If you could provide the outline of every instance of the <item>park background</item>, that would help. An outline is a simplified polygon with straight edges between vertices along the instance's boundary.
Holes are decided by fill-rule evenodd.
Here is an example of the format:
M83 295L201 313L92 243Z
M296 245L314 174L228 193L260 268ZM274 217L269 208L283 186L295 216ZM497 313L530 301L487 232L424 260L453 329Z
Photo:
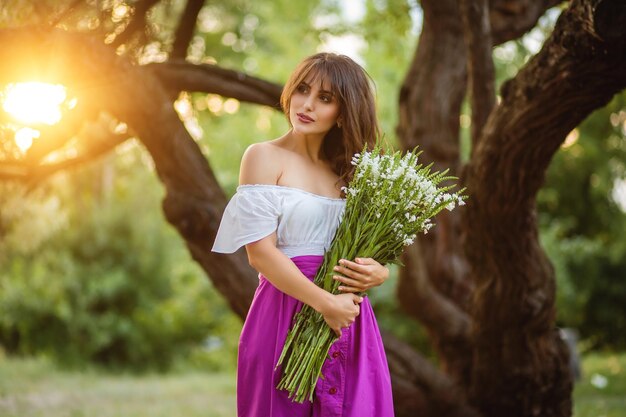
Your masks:
M140 141L129 134L121 144L80 164L31 181L0 174L0 416L233 416L236 354L241 321L189 253L182 238L165 218L161 205L166 192L155 171L154 162ZM574 388L574 416L626 416L626 237L626 94L620 92L605 106L593 112L566 137L551 162L536 200L539 239L555 270L557 326L576 330L583 371ZM364 66L376 84L379 115L387 139L399 149L397 133L399 91L411 63L425 17L419 2L410 0L236 1L207 1L200 11L187 58L190 62L216 64L281 84L303 57L321 50L348 54ZM214 94L181 92L175 99L174 108L211 166L227 196L234 194L241 155L249 144L278 137L289 128L283 115L273 109ZM97 29L97 19L110 19L112 27L132 19L142 2L114 0L100 2L0 1L0 29L31 25L41 27L60 15L60 28ZM397 299L398 269L393 267L390 281L370 294L380 326L436 363L439 359L425 328L403 310ZM549 8L527 34L493 48L496 90L539 52L567 3ZM150 6L146 15L149 30L136 60L140 65L167 60L168 47L187 2L176 0L163 0ZM2 162L20 160L38 139L30 130L20 130L29 123L17 121L5 105L0 132ZM471 110L466 98L459 118L461 159L468 160L471 143ZM128 125L109 116L97 122L122 136L127 133ZM33 111L45 97L41 89L30 93L26 106ZM64 148L63 153L82 148L81 138ZM63 113L71 113L70 97L65 97ZM9 86L0 95L0 101L10 99Z

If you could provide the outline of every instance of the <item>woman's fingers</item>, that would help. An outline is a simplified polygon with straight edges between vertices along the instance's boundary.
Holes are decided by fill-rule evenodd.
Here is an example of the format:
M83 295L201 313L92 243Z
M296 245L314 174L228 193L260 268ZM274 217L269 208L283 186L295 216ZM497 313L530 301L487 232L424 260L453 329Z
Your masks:
M370 278L365 276L358 276L358 278L350 278L348 277L335 275L333 278L337 280L342 284L339 288L340 290L353 292L355 291L359 292L364 291L368 289L370 285Z
M342 274L334 276L335 279L338 279L343 283L362 291L368 288L372 280L371 276L374 272L372 269L372 262L377 262L370 258L356 258L364 264L360 264L343 259L339 261L341 264L334 267L334 271Z
M363 286L363 282L355 279L346 277L339 276L335 276L333 277L337 280L345 287L364 288Z
M355 322L356 318L360 313L360 308L359 303L363 302L363 297L355 294L338 294L335 299L338 310L329 310L324 315L324 319L328 325L335 333L340 338L343 330L348 328Z
M343 285L338 290L345 292L361 292L366 291L373 287L381 285L389 276L389 272L388 268L382 265L372 258L356 258L357 263L343 259L339 261L340 265L334 267L334 270L342 275L335 275L333 278L339 280Z
M360 273L355 271L350 270L344 267L335 267L334 270L335 273L338 273L348 278L352 278L353 279L363 277L363 274Z
M334 266L334 271L338 273L347 278L354 280L358 282L367 279L368 270L364 270L364 272L361 272L354 270L348 268L343 266ZM341 277L339 274L334 277Z
M364 291L364 289L357 288L355 287L344 286L340 286L339 285L338 290L343 292L344 293L355 293Z
M354 262L344 259L339 260L339 264L334 269L339 272L345 275L351 275L356 272L357 273L366 273L371 262L370 263L371 258L358 258L362 263L358 263Z
M349 283L342 278L344 277L338 277L337 279L339 280L341 284L338 288L340 291L347 292L362 292L366 291L369 287L363 283L353 280Z

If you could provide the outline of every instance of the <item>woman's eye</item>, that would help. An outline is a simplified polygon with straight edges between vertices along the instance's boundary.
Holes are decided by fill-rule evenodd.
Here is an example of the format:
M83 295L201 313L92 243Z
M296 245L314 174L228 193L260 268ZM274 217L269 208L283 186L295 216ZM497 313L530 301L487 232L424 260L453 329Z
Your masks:
M320 96L320 99L324 102L330 102L332 101L332 97L327 95L324 95Z
M308 89L307 86L303 85L299 85L297 88L297 91L300 93L306 93Z

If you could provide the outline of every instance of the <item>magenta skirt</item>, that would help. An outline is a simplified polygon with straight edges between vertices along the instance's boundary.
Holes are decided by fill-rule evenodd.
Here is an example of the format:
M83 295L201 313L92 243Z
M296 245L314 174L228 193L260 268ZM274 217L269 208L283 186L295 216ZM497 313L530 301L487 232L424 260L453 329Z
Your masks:
M349 328L342 331L342 336L331 346L328 357L322 369L325 379L318 379L313 402L295 403L288 398L287 392L275 388L280 378L280 370L274 371L294 315L301 309L303 303L277 289L260 273L259 284L243 327L239 343L237 381L237 403L238 417L394 417L391 383L388 366L378 326L367 296L360 305L360 313L356 320ZM305 255L291 258L294 263L309 279L313 279L324 257L315 255Z

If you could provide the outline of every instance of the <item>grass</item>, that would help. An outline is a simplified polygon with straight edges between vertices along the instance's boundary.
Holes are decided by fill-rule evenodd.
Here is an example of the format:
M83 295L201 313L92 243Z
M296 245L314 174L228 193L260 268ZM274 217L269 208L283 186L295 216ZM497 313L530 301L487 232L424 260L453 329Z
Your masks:
M142 375L109 374L93 371L80 372L60 371L45 360L4 360L0 357L0 417L145 417L231 417L235 415L235 371L226 374L194 373L158 375Z
M614 354L609 353L601 354L593 353L583 358L583 376L574 389L574 417L626 417L626 353Z
M138 375L112 374L95 371L76 372L59 370L48 361L41 359L4 359L0 354L0 417L145 417L231 417L235 415L235 372L221 373L185 373ZM588 354L583 360L583 375L574 390L574 417L626 417L626 353L618 354Z

